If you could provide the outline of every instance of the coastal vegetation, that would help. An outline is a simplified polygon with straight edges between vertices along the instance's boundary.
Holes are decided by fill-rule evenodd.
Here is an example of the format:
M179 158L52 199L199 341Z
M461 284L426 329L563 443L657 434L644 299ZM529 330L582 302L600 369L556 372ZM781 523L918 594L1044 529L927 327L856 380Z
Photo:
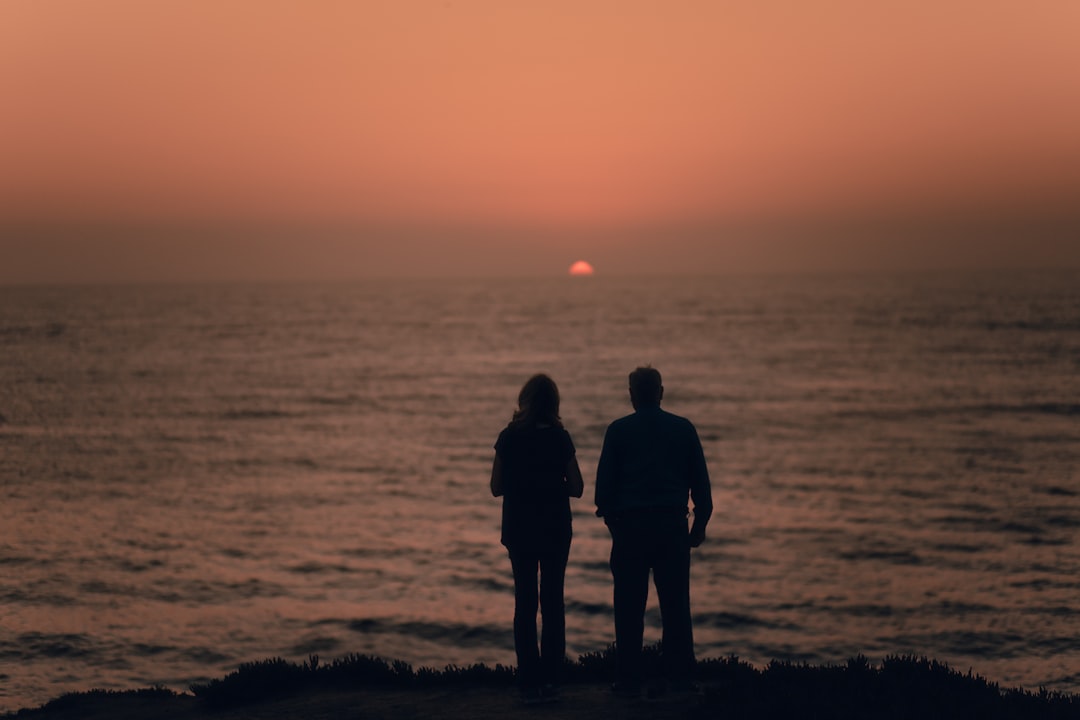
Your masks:
M722 718L832 718L837 720L890 718L978 718L983 719L1080 718L1080 696L1042 690L1004 689L971 672L962 673L934 660L910 656L891 656L876 664L861 656L839 665L812 665L775 661L759 669L735 657L706 659L698 663L697 679L702 689L692 702L680 701L677 713L664 712L663 684L653 681L639 702L652 703L657 717ZM161 687L121 692L97 690L64 695L37 709L8 714L8 718L46 718L74 716L83 705L136 696L144 703L166 703L181 697L192 698L200 710L210 714L300 696L310 697L377 689L405 691L416 697L452 688L490 688L511 694L515 676L513 667L481 665L413 668L409 663L353 654L324 663L315 655L300 663L275 658L243 664L225 677L191 685L189 697ZM614 653L611 647L566 662L563 676L566 687L593 686L597 695L607 697L607 684L614 673ZM660 652L656 646L646 649L647 674L654 679L661 676Z

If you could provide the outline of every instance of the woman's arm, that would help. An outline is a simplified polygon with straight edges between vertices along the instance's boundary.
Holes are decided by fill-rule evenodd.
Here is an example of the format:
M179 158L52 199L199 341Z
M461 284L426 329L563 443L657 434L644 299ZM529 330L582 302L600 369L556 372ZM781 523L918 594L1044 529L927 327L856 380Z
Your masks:
M496 497L500 497L503 493L502 466L501 459L496 455L493 462L490 484L491 494Z
M566 473L566 478L568 486L568 492L571 497L579 498L582 497L584 489L584 481L577 461L576 456L572 456L567 464Z

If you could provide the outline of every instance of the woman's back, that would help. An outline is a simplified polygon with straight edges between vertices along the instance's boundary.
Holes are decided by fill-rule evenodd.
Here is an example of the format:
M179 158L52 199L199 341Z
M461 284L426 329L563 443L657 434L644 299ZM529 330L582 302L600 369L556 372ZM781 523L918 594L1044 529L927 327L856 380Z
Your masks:
M546 545L567 542L571 535L570 495L566 479L567 467L576 452L568 431L559 426L528 426L512 423L500 435L495 448L502 465L503 499L502 543L508 547L515 544Z

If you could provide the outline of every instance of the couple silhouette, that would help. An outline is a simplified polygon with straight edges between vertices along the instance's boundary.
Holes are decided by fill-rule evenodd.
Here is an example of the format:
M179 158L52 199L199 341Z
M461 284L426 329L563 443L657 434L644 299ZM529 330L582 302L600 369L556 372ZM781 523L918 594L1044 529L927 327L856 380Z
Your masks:
M639 367L629 374L629 393L634 412L609 424L598 464L595 491L596 513L605 522L612 539L610 566L613 578L616 667L615 693L629 697L640 695L642 683L642 641L650 571L657 591L663 627L661 651L669 686L691 690L695 662L690 607L689 576L691 548L701 545L712 510L711 488L702 446L691 421L660 409L663 391L661 374L653 367ZM558 700L559 671L565 660L564 578L572 537L570 498L583 496L584 483L571 436L560 422L558 385L545 374L530 377L519 393L517 410L497 439L491 478L491 494L503 498L501 543L508 549L515 585L514 635L521 697L526 704ZM693 501L694 521L688 530L688 499ZM538 646L537 619L538 604L543 620Z

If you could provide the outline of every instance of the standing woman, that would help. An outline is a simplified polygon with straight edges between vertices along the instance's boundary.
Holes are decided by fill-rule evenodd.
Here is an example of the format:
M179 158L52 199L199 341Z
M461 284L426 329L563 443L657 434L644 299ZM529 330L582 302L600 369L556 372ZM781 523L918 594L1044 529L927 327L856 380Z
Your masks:
M538 374L528 380L519 393L517 409L508 425L497 438L491 481L491 494L503 497L501 542L508 548L515 585L514 635L521 697L526 704L556 700L558 696L558 675L565 658L564 578L572 535L569 497L581 498L584 487L572 440L559 419L559 394L555 382L545 374ZM538 599L543 621L539 649L537 645L537 615Z

